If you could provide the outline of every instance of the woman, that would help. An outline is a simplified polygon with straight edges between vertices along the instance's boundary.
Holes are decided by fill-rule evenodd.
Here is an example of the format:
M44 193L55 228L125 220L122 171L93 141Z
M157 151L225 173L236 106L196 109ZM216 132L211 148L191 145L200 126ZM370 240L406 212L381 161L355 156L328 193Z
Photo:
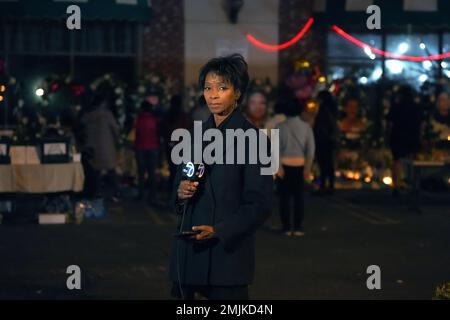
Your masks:
M170 277L174 284L172 295L186 299L193 299L197 293L209 299L248 299L248 286L254 277L255 231L269 216L271 209L272 188L273 180L271 175L261 175L261 164L224 164L216 163L207 166L202 182L190 182L182 179L182 165L178 170L174 185L174 201L177 212L183 211L183 205L187 200L186 210L177 230L190 230L201 232L196 235L184 238L176 238L173 244L170 271ZM203 97L211 113L210 117L203 124L203 131L215 127L226 141L225 129L257 130L254 126L245 119L238 107L244 97L249 79L246 63L241 55L234 55L212 59L200 71L199 84L203 89ZM238 150L236 144L231 148L235 156L239 151L249 151L248 142L244 150ZM224 160L230 150L224 148Z
M394 161L392 170L394 187L393 192L394 197L398 195L398 189L402 173L402 159L407 158L413 159L420 149L422 126L422 112L420 106L414 102L414 91L408 84L400 87L393 99L389 113L387 117L388 122L388 129L390 146Z
M101 178L102 171L106 171L112 186L114 194L112 198L114 201L118 201L119 191L118 180L116 172L117 156L117 144L119 137L119 126L116 121L113 114L109 108L114 103L114 92L108 88L99 88L92 101L93 110L82 117L82 123L84 127L85 137L85 148L93 150L93 156L90 163L95 171L95 182L94 193L98 196L100 192Z
M303 226L304 208L304 180L309 178L314 156L315 148L314 136L310 125L301 119L300 115L303 107L290 93L283 97L281 103L285 112L287 119L278 126L279 132L280 158L281 166L277 174L279 181L279 192L280 196L279 205L280 216L282 224L282 231L285 235L292 236L304 236ZM293 210L294 221L293 230L291 230L291 199L294 203L294 212Z
M171 141L171 135L174 130L182 128L188 129L191 123L189 115L184 112L183 107L183 97L180 95L173 95L170 102L170 107L165 117L162 130L163 132L163 139L165 147L165 152L169 166L169 188L168 192L171 193L174 179L175 178L177 166L171 161L170 157L173 147L176 143Z
M248 120L255 126L260 129L266 128L267 115L267 101L266 97L263 93L258 91L253 91L248 96L248 102L244 112Z
M437 99L435 112L434 112L431 123L433 128L433 132L435 133L438 138L438 144L437 142L438 147L444 146L448 143L450 135L450 98L448 93L444 91L439 94Z
M320 185L319 194L334 193L334 182L335 178L334 169L334 155L336 144L337 128L336 119L333 114L333 111L336 107L336 103L333 97L329 91L325 90L318 93L319 110L314 123L314 134L316 146L316 153L317 159L320 169ZM329 183L327 189L327 182Z
M345 116L338 124L340 130L344 136L344 138L350 146L357 147L359 146L362 133L365 131L366 127L363 121L360 116L360 101L354 97L350 97L345 99L344 107L345 111Z
M141 111L134 125L135 133L135 140L134 144L136 161L138 168L139 192L136 200L139 201L143 199L145 186L145 175L147 175L149 190L147 201L148 205L152 206L156 204L156 193L155 184L156 176L155 171L158 164L160 145L160 121L155 113L154 106L145 100L141 105Z

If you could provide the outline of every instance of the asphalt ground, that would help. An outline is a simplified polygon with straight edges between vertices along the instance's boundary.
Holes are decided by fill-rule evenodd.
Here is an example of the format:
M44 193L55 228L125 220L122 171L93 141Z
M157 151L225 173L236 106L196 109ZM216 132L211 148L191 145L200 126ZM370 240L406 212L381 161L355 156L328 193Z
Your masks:
M409 209L409 197L405 195L395 198L386 190L338 190L333 196L315 197L308 195L306 199L305 237L288 237L279 233L280 224L276 204L268 221L257 233L257 253L255 282L250 287L251 299L431 299L437 285L450 281L450 198L448 193L422 195L422 214ZM176 216L166 208L154 209L125 197L119 203L107 202L110 218L103 220L86 220L80 225L71 224L48 226L26 223L0 225L0 299L170 299L170 286L167 273L170 245L176 222ZM66 282L70 275L65 272L71 264L81 268L82 290L67 290ZM379 265L381 273L381 289L369 290L366 285L367 269L371 265Z

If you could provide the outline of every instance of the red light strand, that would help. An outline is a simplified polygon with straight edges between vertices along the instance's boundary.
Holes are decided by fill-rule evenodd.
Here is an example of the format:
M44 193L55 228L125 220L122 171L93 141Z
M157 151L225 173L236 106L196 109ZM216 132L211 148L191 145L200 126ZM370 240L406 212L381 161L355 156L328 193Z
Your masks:
M389 58L401 60L405 60L418 62L430 60L441 60L446 59L450 57L450 52L446 52L446 53L428 56L408 56L395 54L375 48L353 37L337 26L333 24L332 30L342 37L346 39L356 45L364 49L369 48L372 52Z
M272 45L264 43L256 39L256 38L249 34L246 35L247 39L253 44L258 47L269 51L279 51L287 48L299 41L310 28L315 20L313 18L309 18L306 24L305 25L294 38L282 44L276 45Z

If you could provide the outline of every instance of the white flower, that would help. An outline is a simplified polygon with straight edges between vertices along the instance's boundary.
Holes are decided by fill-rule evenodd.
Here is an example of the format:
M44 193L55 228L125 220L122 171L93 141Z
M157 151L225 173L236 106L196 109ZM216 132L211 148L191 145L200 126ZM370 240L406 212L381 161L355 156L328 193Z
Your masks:
M121 99L117 99L116 102L116 106L122 106L123 104L123 100Z
M13 77L12 76L9 80L9 84L14 85L16 84L16 79Z
M151 79L151 83L153 84L157 84L160 80L158 76L153 76Z
M145 86L141 85L140 87L139 85L138 91L140 94L144 94L146 90Z
M28 118L24 117L22 120L22 124L26 125L27 123L28 125Z
M75 109L77 112L81 111L82 108L81 105L77 105L76 104Z
M123 92L122 88L118 87L115 89L116 96L117 95L119 95L123 93Z
M25 104L23 99L19 99L18 102L18 107L21 108L25 105L23 104Z
M42 103L42 105L46 107L46 106L50 105L49 104L48 100L44 100Z
M105 74L104 77L105 80L111 80L111 75L109 74Z

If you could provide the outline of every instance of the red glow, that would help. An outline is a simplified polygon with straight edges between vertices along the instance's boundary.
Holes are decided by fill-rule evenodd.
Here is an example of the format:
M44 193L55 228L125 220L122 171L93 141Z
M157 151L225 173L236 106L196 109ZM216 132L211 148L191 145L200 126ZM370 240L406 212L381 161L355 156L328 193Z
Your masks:
M355 44L363 49L367 47L374 53L393 59L404 60L419 62L429 60L440 60L445 59L450 57L450 52L445 53L436 55L419 57L420 56L409 56L399 55L384 51L371 46L353 37L340 28L333 24L332 30L342 37Z
M55 84L54 82L51 86L51 92L56 92L58 91L60 86L59 85L59 84L55 82Z
M81 85L72 85L71 88L72 94L76 97L78 97L82 95L85 91L85 86Z
M262 42L253 37L252 35L248 34L246 36L249 41L256 46L263 49L270 51L277 51L285 49L299 41L310 28L313 23L314 19L310 17L305 25L295 37L288 41L282 44L276 45L270 45Z

